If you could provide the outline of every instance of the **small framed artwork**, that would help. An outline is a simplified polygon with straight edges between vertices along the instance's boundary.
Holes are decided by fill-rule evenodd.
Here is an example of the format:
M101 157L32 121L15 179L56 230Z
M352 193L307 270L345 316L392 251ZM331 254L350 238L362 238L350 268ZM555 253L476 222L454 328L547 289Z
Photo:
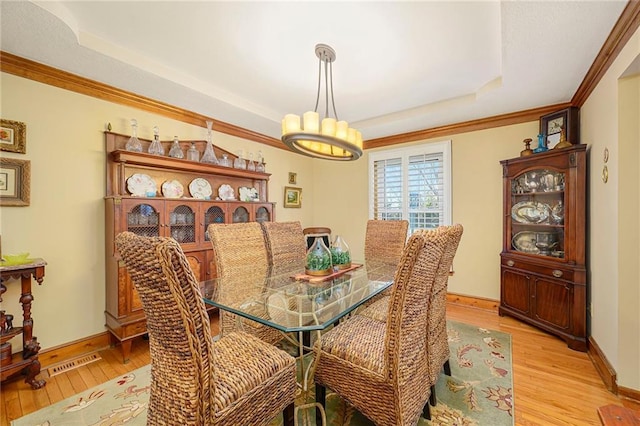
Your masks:
M565 140L573 144L579 144L579 122L578 113L579 109L576 107L569 107L540 117L540 132L543 136L543 140L546 141L548 149L553 149L560 141L562 128L565 132Z
M288 175L288 182L290 185L294 185L297 184L297 174L293 172L289 172Z
M0 206L28 206L30 203L30 161L26 160L21 160L6 158L0 158Z
M0 119L0 150L10 152L26 154L26 124L21 122L9 120Z
M301 193L302 189L297 187L293 187L285 186L284 191L284 202L283 206L286 208L301 208Z

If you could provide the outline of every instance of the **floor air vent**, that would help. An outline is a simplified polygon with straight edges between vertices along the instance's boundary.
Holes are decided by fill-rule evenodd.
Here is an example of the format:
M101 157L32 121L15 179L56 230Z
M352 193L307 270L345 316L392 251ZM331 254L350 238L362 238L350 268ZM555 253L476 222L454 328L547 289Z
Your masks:
M60 374L90 363L96 361L101 360L101 356L97 352L74 359L65 362L52 367L48 367L48 372L50 377Z

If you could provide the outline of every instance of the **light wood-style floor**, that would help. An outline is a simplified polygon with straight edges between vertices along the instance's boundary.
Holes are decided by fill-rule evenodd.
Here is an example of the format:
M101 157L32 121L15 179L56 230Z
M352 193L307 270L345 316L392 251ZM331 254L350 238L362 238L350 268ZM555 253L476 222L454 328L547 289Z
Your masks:
M640 409L640 404L621 399L606 390L586 353L572 351L560 340L510 317L499 317L496 312L449 304L448 309L448 319L506 332L512 335L515 425L601 425L596 411L598 407L609 404L623 405L635 409ZM145 365L150 362L147 342L141 339L134 342L130 362L126 364L121 363L119 348L112 348L101 351L102 360L69 371L47 379L47 385L39 390L33 390L21 380L3 383L0 394L0 426L8 426L11 420L59 401Z

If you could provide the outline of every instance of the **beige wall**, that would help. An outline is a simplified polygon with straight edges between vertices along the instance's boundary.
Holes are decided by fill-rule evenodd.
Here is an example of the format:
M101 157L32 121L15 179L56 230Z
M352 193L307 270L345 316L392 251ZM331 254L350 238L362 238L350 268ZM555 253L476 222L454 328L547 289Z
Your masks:
M3 253L30 252L32 256L44 258L48 263L43 284L33 290L34 300L32 311L35 325L34 332L44 349L63 344L104 331L105 288L104 233L105 159L103 132L110 121L114 132L130 134L129 118L137 118L139 125L138 137L151 138L153 125L159 125L162 140L170 140L176 134L182 139L205 139L206 129L190 125L2 73L1 77L1 118L25 122L27 126L27 155L2 152L2 156L31 161L31 205L27 207L0 207L0 229ZM298 184L307 191L313 191L312 160L278 149L214 132L214 143L231 152L241 149L256 154L258 149L263 150L268 172L272 174L269 187L269 199L277 203L277 221L300 220L304 226L312 221L312 207L304 202L302 209L282 209L283 188L287 183L287 171L298 172ZM21 308L17 301L19 297L19 282L11 281L3 297L2 308L21 319ZM14 352L20 339L13 339Z
M640 30L637 30L611 66L581 109L581 133L582 143L590 144L590 192L589 205L590 221L589 230L591 318L591 336L598 344L617 372L619 385L634 389L640 389L640 350L637 343L640 335L640 301L638 288L640 281L637 270L639 246L638 237L638 210L629 210L636 206L640 190L638 178L638 129L633 127L640 121L636 83L636 78L621 82L620 78L640 54ZM601 180L604 148L610 152L608 164L609 179L606 184Z
M523 139L529 137L534 139L538 131L538 121L523 124L454 135L450 137L416 142L405 146L448 140L452 141L452 191L453 205L452 212L453 222L464 225L464 233L454 263L455 275L449 280L449 292L499 300L499 254L502 248L502 168L498 161L519 156L519 152L524 148ZM316 160L314 179L314 220L320 224L330 225L334 234L342 234L354 252L354 257L363 256L366 221L369 217L368 192L368 156L366 151L362 161L346 164Z

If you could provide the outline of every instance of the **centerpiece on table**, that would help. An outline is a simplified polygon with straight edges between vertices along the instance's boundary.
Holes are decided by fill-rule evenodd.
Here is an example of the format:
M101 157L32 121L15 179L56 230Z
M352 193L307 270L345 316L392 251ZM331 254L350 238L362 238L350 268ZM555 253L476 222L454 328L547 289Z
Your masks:
M337 235L330 248L332 258L332 262L335 268L339 270L347 269L351 267L351 259L349 247L345 241L341 236Z
M319 276L330 275L333 271L332 257L330 249L325 245L321 237L316 237L313 243L307 252L306 259L305 273L308 275Z

